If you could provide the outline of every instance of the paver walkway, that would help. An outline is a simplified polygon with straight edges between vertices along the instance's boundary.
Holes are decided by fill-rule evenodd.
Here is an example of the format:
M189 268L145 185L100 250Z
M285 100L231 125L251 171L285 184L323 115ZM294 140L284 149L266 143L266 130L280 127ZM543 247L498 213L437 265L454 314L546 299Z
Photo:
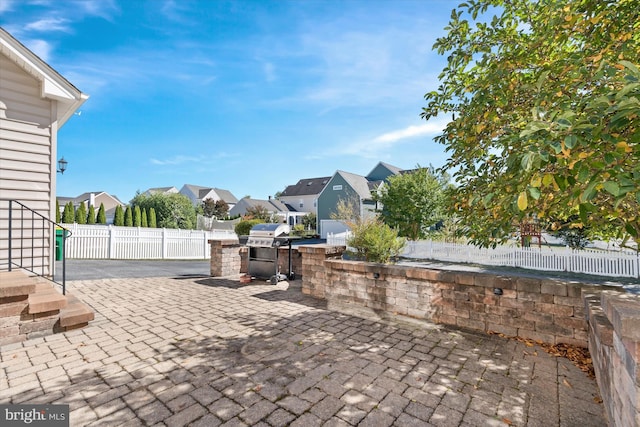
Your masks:
M323 301L301 295L298 282L271 285L210 278L150 278L77 281L68 283L69 290L96 309L96 320L83 329L0 348L0 403L69 404L71 426L185 425L202 426L346 426L351 425L374 426L606 426L595 382L565 359L553 357L539 348L489 335L469 333L423 323L386 323L327 310Z

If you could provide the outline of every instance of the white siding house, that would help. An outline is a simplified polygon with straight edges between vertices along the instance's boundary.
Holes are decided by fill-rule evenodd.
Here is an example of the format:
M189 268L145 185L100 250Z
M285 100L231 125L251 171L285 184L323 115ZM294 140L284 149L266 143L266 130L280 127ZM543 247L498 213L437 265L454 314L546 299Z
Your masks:
M8 200L17 200L47 218L55 219L55 199L57 155L57 131L73 114L88 97L2 28L0 29L0 199L0 271L8 268ZM53 256L53 235L49 245L33 249L44 254L44 267L50 268Z

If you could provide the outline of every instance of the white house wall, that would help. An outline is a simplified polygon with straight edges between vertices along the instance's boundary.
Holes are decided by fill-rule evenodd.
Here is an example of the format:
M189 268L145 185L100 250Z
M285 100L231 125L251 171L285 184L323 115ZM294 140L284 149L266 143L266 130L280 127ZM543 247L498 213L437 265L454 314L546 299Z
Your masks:
M55 136L57 131L56 122L52 118L56 117L56 102L41 97L40 82L24 71L4 55L0 54L0 145L0 198L18 200L49 219L55 211L52 206L55 172L52 168L51 158L55 158ZM8 258L8 203L3 201L0 205L0 269L6 266ZM48 252L49 248L40 249Z

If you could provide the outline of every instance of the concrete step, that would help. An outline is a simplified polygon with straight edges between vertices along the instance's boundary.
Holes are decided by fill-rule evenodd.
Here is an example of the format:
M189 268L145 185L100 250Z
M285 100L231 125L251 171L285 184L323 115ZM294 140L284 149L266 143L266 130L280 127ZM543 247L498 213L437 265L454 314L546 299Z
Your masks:
M67 330L85 326L95 318L93 310L87 305L71 294L67 292L66 296L67 300L67 306L60 310L60 319L59 326L65 330Z
M28 314L34 314L53 311L58 311L67 306L67 300L64 295L60 294L53 286L47 283L37 283L36 286L35 292L29 295L29 303Z
M14 270L12 271L0 271L0 299L10 297L25 296L34 293L36 288L36 284L40 281L36 278L28 275L22 271L18 270Z

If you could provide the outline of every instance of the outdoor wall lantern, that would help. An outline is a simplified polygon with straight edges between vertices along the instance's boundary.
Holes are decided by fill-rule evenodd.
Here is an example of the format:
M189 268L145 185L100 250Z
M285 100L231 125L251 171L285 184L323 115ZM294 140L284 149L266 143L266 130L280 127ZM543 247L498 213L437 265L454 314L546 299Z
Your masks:
M58 168L57 172L63 174L66 169L67 169L68 161L65 160L64 157L63 157L59 159L58 164Z
M503 289L501 288L494 288L493 291L494 295L500 296L503 295Z

